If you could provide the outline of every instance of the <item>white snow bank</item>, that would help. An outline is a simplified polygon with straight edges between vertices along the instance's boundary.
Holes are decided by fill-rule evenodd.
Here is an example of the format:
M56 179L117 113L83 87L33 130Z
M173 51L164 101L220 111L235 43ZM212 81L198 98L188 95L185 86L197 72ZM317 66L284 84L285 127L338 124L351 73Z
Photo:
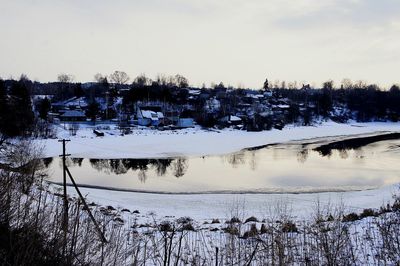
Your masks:
M79 129L76 136L70 136L68 130L59 128L58 137L70 139L67 145L67 151L72 157L93 158L157 158L177 156L197 156L226 154L250 147L259 146L272 143L280 143L289 141L331 136L362 134L383 131L400 131L400 123L362 123L340 124L332 122L326 122L316 126L286 127L282 130L276 130L257 132L250 132L228 129L217 131L206 131L199 128L170 131L160 131L148 129L135 129L131 135L120 136L117 129L105 130L105 137L96 137L93 132L93 127L83 126ZM58 156L61 152L61 146L57 139L35 140L44 147L44 152L47 157Z

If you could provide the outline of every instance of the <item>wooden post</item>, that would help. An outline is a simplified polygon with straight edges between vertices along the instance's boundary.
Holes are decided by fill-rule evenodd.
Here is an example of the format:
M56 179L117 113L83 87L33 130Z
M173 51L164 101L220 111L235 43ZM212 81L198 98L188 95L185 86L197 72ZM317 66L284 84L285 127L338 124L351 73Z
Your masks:
M63 151L62 155L59 156L62 157L63 167L63 213L61 226L64 233L64 251L66 250L67 242L68 222L68 200L67 195L66 174L66 156L69 156L69 154L66 154L66 142L71 140L61 139L63 140L59 140L59 142L62 142L63 147Z
M216 247L216 264L214 265L218 266L218 254L219 256L218 252L219 254L219 249L220 248Z

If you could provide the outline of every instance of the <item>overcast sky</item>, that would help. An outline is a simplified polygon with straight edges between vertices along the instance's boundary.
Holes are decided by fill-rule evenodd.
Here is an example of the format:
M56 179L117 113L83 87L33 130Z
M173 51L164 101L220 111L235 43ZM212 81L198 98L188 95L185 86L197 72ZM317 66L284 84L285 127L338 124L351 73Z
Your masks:
M361 80L386 86L400 81L400 1L395 0L198 0L14 0L0 0L0 78L18 77L25 72L29 78L41 81L54 81L59 73L72 73L77 81L92 81L95 73L109 74L115 70L126 71L132 78L142 73L152 78L161 73L169 75L179 73L187 77L192 85L210 84L211 82L259 88L267 76L270 81L279 80L318 83L332 78L337 84L344 78Z

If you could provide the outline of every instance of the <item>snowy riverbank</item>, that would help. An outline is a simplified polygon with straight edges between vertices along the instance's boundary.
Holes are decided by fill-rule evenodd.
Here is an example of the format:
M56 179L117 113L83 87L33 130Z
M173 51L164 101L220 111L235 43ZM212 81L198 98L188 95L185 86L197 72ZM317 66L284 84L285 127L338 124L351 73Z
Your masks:
M104 130L105 137L96 137L93 132L93 127L87 126L79 128L76 136L70 136L69 131L58 126L57 138L67 138L71 140L67 146L67 151L72 157L91 158L157 158L181 156L197 156L227 154L246 148L268 144L330 136L352 135L386 131L391 132L400 131L400 123L391 123L385 122L340 124L332 122L325 122L317 126L299 127L289 126L281 130L276 130L257 132L251 132L227 129L208 131L197 128L169 131L158 131L145 128L141 129L135 129L132 134L121 136L118 130L111 126L111 130ZM58 156L61 152L61 146L57 139L37 140L40 145L44 145L44 153L46 157Z
M146 129L136 130L131 135L119 136L117 130L105 130L105 137L94 137L90 127L81 128L76 136L70 137L66 131L60 129L58 133L59 137L71 138L66 150L75 157L96 158L155 158L180 155L193 156L230 153L244 148L288 141L322 137L364 134L378 132L391 132L400 131L400 123L362 123L340 124L328 122L314 127L287 127L281 131L277 130L258 132L249 132L233 130L205 131L198 128L175 131L158 131ZM376 189L363 191L292 194L206 194L184 195L129 192L84 188L81 190L90 200L105 206L110 205L121 208L127 208L131 210L139 210L143 220L152 219L149 213L153 213L160 219L166 216L172 216L176 217L189 216L197 220L203 220L226 217L230 206L235 202L243 202L248 215L262 215L267 213L269 208L278 201L285 202L292 209L293 215L300 219L309 216L318 200L323 204L330 202L334 204L341 202L351 211L360 211L365 208L378 208L392 199L392 195L396 190L397 185L388 185ZM45 145L45 156L55 156L59 154L61 146L55 139L39 141ZM69 188L69 193L74 194L73 189Z

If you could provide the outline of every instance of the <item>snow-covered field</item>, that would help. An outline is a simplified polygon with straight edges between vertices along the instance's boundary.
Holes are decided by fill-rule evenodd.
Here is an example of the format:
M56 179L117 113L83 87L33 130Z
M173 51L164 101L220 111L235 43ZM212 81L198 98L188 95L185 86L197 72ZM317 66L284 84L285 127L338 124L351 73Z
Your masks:
M71 139L67 146L67 150L73 157L96 158L155 158L177 156L194 156L224 154L237 151L244 148L282 142L332 136L352 135L379 132L389 132L400 131L400 125L396 123L363 123L339 124L332 122L326 122L317 126L311 127L287 127L281 131L277 130L258 132L249 132L234 130L220 130L206 131L198 128L175 131L159 131L147 129L135 129L132 134L120 136L117 129L104 130L105 137L95 137L90 126L81 127L76 136L70 136L68 131L60 128L58 132L58 137ZM301 219L309 215L318 200L325 204L329 202L335 203L342 202L351 211L361 211L365 208L377 208L391 200L392 194L396 190L396 186L387 186L372 190L338 193L290 194L208 194L184 195L124 192L96 189L82 188L83 192L90 200L105 206L110 205L117 207L140 211L144 219L148 219L150 213L155 214L159 218L170 216L178 217L189 216L197 220L228 217L229 206L238 202L242 202L248 215L258 215L263 216L278 202L284 201L292 210L294 216ZM39 140L45 147L44 152L46 156L57 156L61 151L61 146L57 139ZM69 192L74 194L71 186Z
M91 126L81 125L76 136L70 136L69 131L58 126L58 138L64 138L72 140L67 145L67 151L72 157L108 159L117 158L157 158L181 156L196 156L228 154L245 148L274 143L280 143L295 140L300 140L320 137L361 134L383 131L400 131L400 123L359 123L339 124L332 122L325 122L317 126L301 127L288 126L281 130L276 130L257 132L249 132L229 129L208 131L197 128L169 131L161 131L144 128L134 130L132 134L121 136L118 130L111 126L111 130L102 130L106 133L104 137L96 137ZM37 141L45 147L44 154L48 157L58 156L62 150L61 145L56 138Z

